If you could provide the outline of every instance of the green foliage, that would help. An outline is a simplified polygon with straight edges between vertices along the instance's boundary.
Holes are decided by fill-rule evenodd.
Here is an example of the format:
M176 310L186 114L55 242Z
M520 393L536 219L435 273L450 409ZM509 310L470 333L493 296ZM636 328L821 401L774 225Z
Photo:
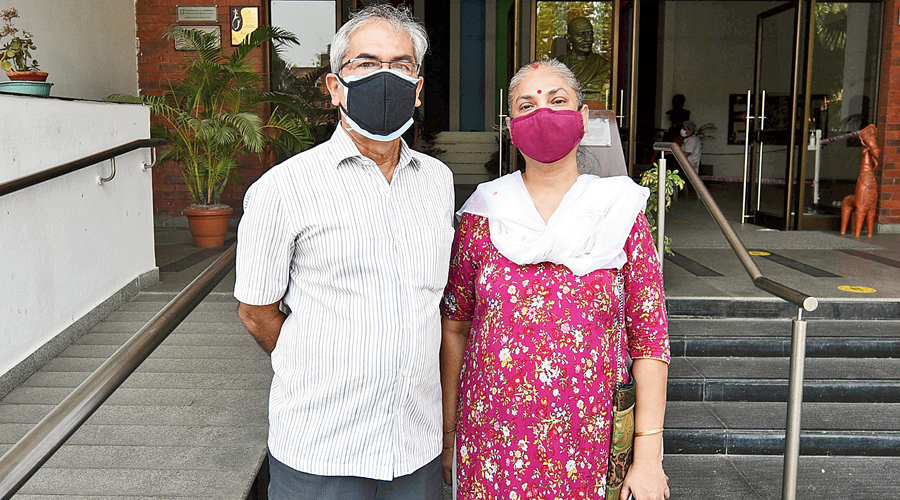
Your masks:
M299 75L283 56L283 44L273 44L271 61L272 73L272 87L274 91L293 96L296 100L298 105L294 108L279 108L279 113L303 121L310 132L313 144L320 144L328 140L333 132L337 122L337 114L331 103L330 95L321 82L322 76L330 71L330 67L326 65Z
M252 50L267 43L297 43L296 37L289 32L268 26L260 26L230 53L221 47L217 34L174 28L167 34L171 38L178 37L191 48L191 56L185 59L179 81L161 96L141 96L113 95L106 99L124 102L141 102L150 105L151 112L161 123L153 127L152 136L164 138L170 143L159 158L172 160L180 167L183 180L188 187L194 204L206 206L219 204L220 195L228 183L237 180L238 156L249 153L261 154L270 151L300 152L311 144L309 128L301 118L303 106L294 96L264 90L265 75L246 60ZM263 119L260 115L268 104L272 112Z
M649 224L654 241L657 241L657 224L656 217L658 212L659 202L659 194L658 183L659 172L658 165L654 162L652 168L644 172L640 177L639 184L650 189L650 193L645 214ZM684 188L685 181L680 177L678 169L666 170L665 195L665 208L667 212L672 203L672 197L676 191ZM664 249L666 254L672 254L670 247L670 237L665 237Z
M14 28L12 20L20 17L16 8L0 10L0 18L4 22L0 30L0 40L10 37L0 48L0 69L7 71L39 71L39 62L32 58L31 51L36 49L32 39L33 35L29 32ZM28 59L32 59L30 64Z

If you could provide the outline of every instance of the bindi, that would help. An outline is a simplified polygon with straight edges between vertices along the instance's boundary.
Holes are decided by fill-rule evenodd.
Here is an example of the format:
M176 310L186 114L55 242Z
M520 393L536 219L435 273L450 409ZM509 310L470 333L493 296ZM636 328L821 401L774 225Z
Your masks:
M536 94L541 94L542 92L541 88L540 90L539 88L536 92L538 93Z

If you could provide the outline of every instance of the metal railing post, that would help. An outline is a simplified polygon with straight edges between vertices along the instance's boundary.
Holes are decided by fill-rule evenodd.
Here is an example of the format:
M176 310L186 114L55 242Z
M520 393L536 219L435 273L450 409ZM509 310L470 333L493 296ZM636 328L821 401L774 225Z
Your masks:
M792 325L791 353L789 378L783 474L782 500L792 500L796 499L800 445L801 411L803 396L805 355L807 322L801 318L803 309L799 309L797 319L793 320Z
M665 152L661 152L658 168L658 182L657 188L658 192L657 235L657 250L660 263L660 270L662 271L665 253L665 217L666 205L668 201L667 193L666 170L666 165Z

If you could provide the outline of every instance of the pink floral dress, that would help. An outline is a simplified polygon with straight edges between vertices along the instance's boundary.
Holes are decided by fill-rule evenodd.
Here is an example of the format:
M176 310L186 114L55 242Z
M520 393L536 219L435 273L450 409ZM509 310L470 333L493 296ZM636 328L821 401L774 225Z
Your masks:
M619 306L615 291L616 269L600 269L578 277L563 265L548 263L520 266L500 255L491 241L487 218L467 213L462 217L454 243L449 280L441 306L443 316L454 320L474 322L466 346L460 381L457 430L458 499L539 499L604 499L609 445L611 396L616 380L616 318ZM639 213L625 245L627 261L623 268L627 344L622 342L633 358L649 357L669 362L669 345L662 276L645 216Z

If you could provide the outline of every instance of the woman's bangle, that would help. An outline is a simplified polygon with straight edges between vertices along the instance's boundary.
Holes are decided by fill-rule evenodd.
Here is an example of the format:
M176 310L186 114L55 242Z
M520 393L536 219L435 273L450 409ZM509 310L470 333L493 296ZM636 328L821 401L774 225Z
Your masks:
M449 434L456 432L456 428L453 428L453 429L446 431L445 431L442 433L446 435Z
M653 429L645 431L637 432L634 433L634 437L638 437L652 435L664 432L664 428L656 428L658 429Z

